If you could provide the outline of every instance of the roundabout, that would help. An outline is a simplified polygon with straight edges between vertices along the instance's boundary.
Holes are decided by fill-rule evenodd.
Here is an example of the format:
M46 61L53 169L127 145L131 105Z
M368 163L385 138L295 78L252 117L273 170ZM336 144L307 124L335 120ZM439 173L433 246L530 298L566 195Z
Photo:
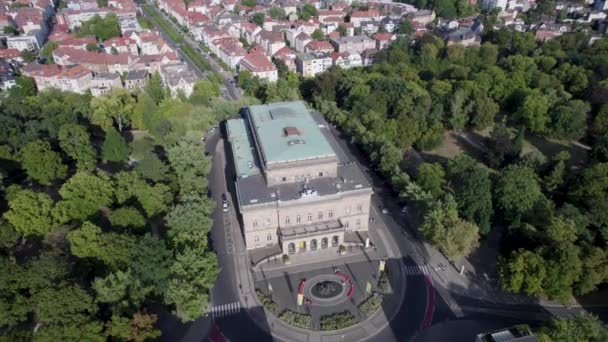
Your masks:
M354 286L347 276L342 277L336 274L322 274L305 281L303 286L302 295L309 300L311 305L333 306L343 302L344 301L349 298L349 292L354 291Z

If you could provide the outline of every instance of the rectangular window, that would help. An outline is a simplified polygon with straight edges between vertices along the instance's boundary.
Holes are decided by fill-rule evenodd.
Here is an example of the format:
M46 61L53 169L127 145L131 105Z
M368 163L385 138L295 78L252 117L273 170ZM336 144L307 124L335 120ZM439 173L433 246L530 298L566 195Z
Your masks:
M358 212L362 212L363 211L363 207L362 204L358 204L357 208Z
M272 241L272 236L273 235L269 234L267 236L267 241Z
M257 242L259 241L259 236L255 235L254 237L254 241Z
M285 182L287 181L287 178L286 177L282 177L282 181Z
M319 172L319 177L323 177L323 172Z
M258 223L257 220L254 220L253 223L253 227L256 228L258 227Z
M328 218L331 218L329 219L333 218L333 210L330 210L328 213Z
M323 218L323 212L318 212L318 220L322 220Z
M296 223L300 223L301 221L301 216L299 215L297 215L296 219Z
M290 219L287 215L287 217L285 217L285 224L288 225L290 224Z
M346 214L350 214L351 212L351 208L349 205L345 210Z
M359 227L361 226L361 221L362 220L358 219L356 221L356 226Z
M312 220L312 214L309 213L307 217L308 222L311 222Z

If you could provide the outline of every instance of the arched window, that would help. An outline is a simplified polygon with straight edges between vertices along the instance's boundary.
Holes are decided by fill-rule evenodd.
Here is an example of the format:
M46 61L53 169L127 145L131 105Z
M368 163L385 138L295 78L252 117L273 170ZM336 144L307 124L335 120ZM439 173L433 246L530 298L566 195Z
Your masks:
M309 222L313 221L312 220L312 214L310 213L308 213L307 220Z
M329 219L333 218L333 210L329 210L328 214L328 218L331 218Z
M285 224L288 225L290 224L290 220L289 216L286 216L285 219Z
M318 220L322 220L323 218L323 212L319 211L318 214Z
M295 244L293 243L289 243L288 248L288 254L294 254L295 252Z
M313 251L317 250L317 241L318 240L315 239L311 240L310 245L310 250Z
M328 239L329 238L325 237L321 239L321 249L326 249L328 246Z
M337 247L339 243L339 237L337 236L333 236L332 239L332 247Z
M298 215L296 217L296 223L300 223L301 221L301 217L302 216Z

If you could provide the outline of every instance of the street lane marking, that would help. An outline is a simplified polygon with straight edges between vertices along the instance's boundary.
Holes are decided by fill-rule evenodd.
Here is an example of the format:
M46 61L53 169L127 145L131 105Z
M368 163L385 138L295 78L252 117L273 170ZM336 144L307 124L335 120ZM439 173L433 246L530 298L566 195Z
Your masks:
M429 276L431 275L429 269L427 265L404 265L403 268L404 273L408 276L422 276L420 275Z
M208 313L210 313L213 318L223 317L237 313L240 311L241 306L240 302L232 302L234 303L229 303L216 306L214 306L208 309Z

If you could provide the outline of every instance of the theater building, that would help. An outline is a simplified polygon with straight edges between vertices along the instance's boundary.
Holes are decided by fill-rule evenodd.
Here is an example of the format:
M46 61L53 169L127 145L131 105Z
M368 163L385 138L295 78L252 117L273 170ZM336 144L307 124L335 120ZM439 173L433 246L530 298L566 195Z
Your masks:
M330 132L330 127L318 112L309 110L302 101L249 106L241 111L241 118L228 120L226 126L235 176L236 197L247 249L253 250L273 247L288 255L294 254L313 253L324 250L338 250L339 246L369 246L368 224L372 189L370 183L356 164L349 161Z

